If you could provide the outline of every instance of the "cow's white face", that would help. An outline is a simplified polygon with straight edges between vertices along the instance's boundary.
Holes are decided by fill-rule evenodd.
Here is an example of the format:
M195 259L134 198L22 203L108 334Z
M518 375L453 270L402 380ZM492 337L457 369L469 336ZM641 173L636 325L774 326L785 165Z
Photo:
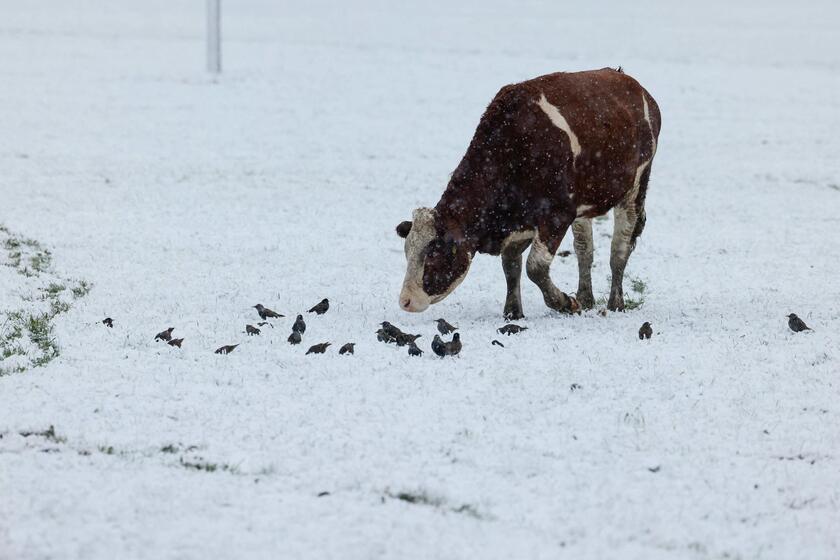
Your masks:
M438 235L435 225L435 210L428 208L419 208L413 212L413 221L401 223L397 228L397 233L405 239L405 253L407 261L407 269L399 300L400 306L403 310L411 312L421 312L426 310L429 306L442 300L452 292L463 280L470 266L472 255L465 247L451 239L445 239Z

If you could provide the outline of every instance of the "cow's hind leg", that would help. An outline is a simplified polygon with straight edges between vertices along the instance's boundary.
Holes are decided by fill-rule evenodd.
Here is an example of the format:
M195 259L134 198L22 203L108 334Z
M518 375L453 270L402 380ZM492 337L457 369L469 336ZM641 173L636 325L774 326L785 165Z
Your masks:
M579 281L577 293L577 299L583 309L591 309L594 305L594 299L591 280L591 270L593 261L594 247L592 233L592 221L588 218L578 218L573 223L572 228L574 239L574 247L578 263L579 273Z
M613 210L615 223L611 247L611 255L610 262L612 277L612 283L607 308L612 311L624 311L623 282L625 269L638 237L644 228L646 218L644 209L645 195L650 172L649 162L640 168L637 177L635 186Z
M580 306L575 298L570 297L555 286L550 277L549 271L556 251L562 239L562 234L552 242L545 242L538 232L534 239L527 259L526 270L528 276L542 291L545 303L550 308L558 311L571 313L579 311Z
M503 313L505 319L511 320L520 319L524 317L522 306L520 284L522 268L522 254L531 242L531 238L523 240L511 242L506 245L501 252L501 257L503 269L506 278L507 288L507 294Z

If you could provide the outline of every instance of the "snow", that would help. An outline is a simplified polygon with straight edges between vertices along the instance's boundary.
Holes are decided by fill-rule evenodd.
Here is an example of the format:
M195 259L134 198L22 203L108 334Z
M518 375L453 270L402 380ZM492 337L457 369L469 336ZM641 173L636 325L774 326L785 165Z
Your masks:
M217 80L205 74L204 2L49 1L0 5L0 225L50 248L56 278L85 279L94 289L54 321L60 356L44 367L0 377L0 558L673 558L837 558L840 553L840 417L838 381L840 306L840 182L838 5L832 2L582 3L473 1L408 3L239 0L223 4L224 72ZM539 290L523 277L524 334L498 336L505 290L499 259L477 256L466 280L448 299L420 315L402 313L396 304L406 262L394 227L417 207L435 205L486 105L501 85L553 71L620 65L651 92L662 109L663 125L647 203L647 227L629 263L624 293L632 296L630 277L646 283L643 307L623 314L559 316L545 308ZM438 316L460 326L464 347L460 358L439 360L428 350ZM377 342L373 333L383 319L422 336L422 359ZM610 220L595 223L595 297L607 294ZM29 304L31 280L0 270L1 312ZM287 315L257 338L242 334L258 302ZM285 343L295 316L325 297L332 303L326 316L308 316L303 345ZM554 283L572 293L578 280L574 256L553 263ZM185 341L181 351L153 341L155 333L172 325ZM815 331L796 335L785 325L787 313L797 312ZM654 338L640 343L635 333L646 319L654 324ZM309 344L332 341L328 354L303 356ZM396 499L403 492L426 496L429 505ZM339 345L356 341L355 356L337 356ZM236 342L242 345L226 357L212 350ZM189 467L217 465L213 473ZM113 330L98 322L113 316Z

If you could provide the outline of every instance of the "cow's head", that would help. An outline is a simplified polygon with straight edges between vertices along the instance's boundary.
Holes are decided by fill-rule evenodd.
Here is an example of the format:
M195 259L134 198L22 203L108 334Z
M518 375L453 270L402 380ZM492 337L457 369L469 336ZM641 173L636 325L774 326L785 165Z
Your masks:
M473 254L461 238L436 226L436 210L425 208L419 208L413 212L413 221L406 221L399 224L396 229L399 236L405 239L405 253L407 261L407 269L399 300L400 306L403 310L411 312L421 312L427 309L429 305L441 301L453 291L463 280L469 268Z

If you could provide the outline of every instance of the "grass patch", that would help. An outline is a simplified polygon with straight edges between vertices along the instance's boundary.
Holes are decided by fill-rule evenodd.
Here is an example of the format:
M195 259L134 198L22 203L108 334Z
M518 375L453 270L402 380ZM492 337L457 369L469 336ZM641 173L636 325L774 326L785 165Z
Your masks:
M30 258L30 262L32 270L39 274L47 271L51 264L52 256L49 250L45 249L41 250L37 250Z
M0 356L2 359L6 359L15 355L24 355L25 353L22 348L18 345L5 345L0 351Z
M62 284L54 283L50 283L48 287L43 290L46 298L53 298L57 297L62 292L66 290L66 287Z
M237 471L236 468L224 463L213 463L205 461L201 458L197 458L194 460L188 460L181 457L179 460L181 466L187 469L192 470L208 472L217 472L215 471L230 472L236 475Z
M45 314L37 316L30 315L26 324L30 339L34 343L41 353L32 363L36 367L46 364L59 355L59 351L52 333L52 326L50 322L54 315L46 312Z
M19 269L21 263L22 255L20 251L9 251L9 258L10 262L8 265Z
M88 294L92 290L93 285L89 283L84 280L79 280L76 284L71 291L75 299L78 299Z
M43 438L54 443L66 443L66 438L56 434L54 426L50 425L46 430L38 431L23 431L19 432L22 437L26 438L34 436Z
M46 287L33 287L31 282L24 281L30 291L23 291L20 297L23 302L47 301L49 305L48 311L44 312L27 309L0 312L0 376L24 371L30 367L39 367L47 364L59 355L59 348L53 333L52 323L56 316L67 312L71 306L71 301L81 298L91 291L92 285L84 280L69 283L60 279L52 270L52 253L35 240L13 234L4 226L0 226L0 236L6 236L1 245L8 253L6 265L14 268L23 276L32 279L46 274L50 281ZM69 290L73 300L68 298L68 286L72 286ZM6 359L18 357L5 364Z
M64 301L57 299L55 299L50 302L50 312L51 318L62 313L64 313L70 309L70 304Z
M440 507L443 503L441 499L431 497L425 492L416 493L412 492L400 492L396 494L389 494L390 497L409 503L414 504L426 505L436 507Z
M632 296L624 295L625 311L629 311L634 310L641 307L645 302L644 298L633 298ZM595 307L604 307L607 305L608 299L605 295L595 300Z
M631 298L633 297L624 296L625 308L626 311L633 310L640 308L644 303L644 298L637 299Z
M386 490L385 495L390 498L417 505L429 506L444 511L465 515L478 519L483 519L484 517L472 504L465 504L455 507L448 506L443 498L431 496L424 491L416 492L409 492L405 491L394 494Z
M630 311L640 308L645 302L644 294L647 292L647 285L645 281L637 277L630 277L630 290L633 295L624 294L624 311ZM601 296L595 300L594 307L606 307L608 300L608 296ZM607 284L612 285L612 277L607 275Z
M631 278L631 290L640 295L644 294L647 289L647 285L642 279L633 277L635 278Z
M50 251L42 247L40 243L35 240L12 234L7 228L1 227L0 231L7 236L3 243L3 247L7 250L9 261L8 266L15 268L21 274L28 277L37 276L46 271L50 268L52 260L52 255Z

